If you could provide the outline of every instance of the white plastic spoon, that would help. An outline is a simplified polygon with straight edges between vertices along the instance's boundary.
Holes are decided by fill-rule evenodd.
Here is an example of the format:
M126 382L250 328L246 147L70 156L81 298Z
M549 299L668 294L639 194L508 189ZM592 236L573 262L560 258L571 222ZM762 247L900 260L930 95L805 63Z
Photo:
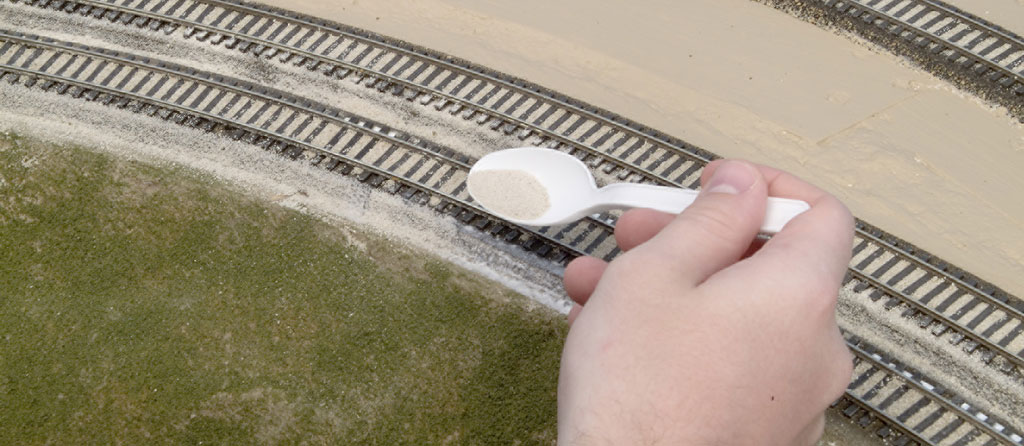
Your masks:
M469 194L487 210L510 222L527 226L545 226L566 224L592 214L614 209L649 208L670 213L680 213L694 201L698 194L697 190L630 183L617 183L598 188L590 171L585 164L573 156L556 150L532 147L494 151L478 160L470 170L468 184ZM764 221L759 231L771 234L777 233L790 219L810 208L805 201L773 197L769 197Z

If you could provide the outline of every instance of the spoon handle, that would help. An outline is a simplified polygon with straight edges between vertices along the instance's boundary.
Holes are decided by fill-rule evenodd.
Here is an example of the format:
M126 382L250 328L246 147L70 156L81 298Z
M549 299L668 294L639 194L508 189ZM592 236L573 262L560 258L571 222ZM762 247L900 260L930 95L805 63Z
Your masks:
M670 213L680 213L694 201L699 193L697 190L631 183L614 183L599 189L597 197L602 209L643 208L649 208ZM805 201L774 197L768 197L765 218L759 230L763 233L774 234L780 231L784 225L794 217L810 208Z

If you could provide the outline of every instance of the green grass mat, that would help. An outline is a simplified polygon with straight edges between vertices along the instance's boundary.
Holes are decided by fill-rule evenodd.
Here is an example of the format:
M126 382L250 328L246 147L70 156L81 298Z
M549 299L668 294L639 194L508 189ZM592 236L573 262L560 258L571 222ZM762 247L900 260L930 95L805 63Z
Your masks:
M481 444L552 443L555 436L557 366L566 327L560 315L528 303L523 297L433 259L372 236L341 230L306 215L252 199L214 180L189 171L120 160L78 148L55 147L9 134L0 136L0 438L7 444ZM357 236L363 250L349 242Z

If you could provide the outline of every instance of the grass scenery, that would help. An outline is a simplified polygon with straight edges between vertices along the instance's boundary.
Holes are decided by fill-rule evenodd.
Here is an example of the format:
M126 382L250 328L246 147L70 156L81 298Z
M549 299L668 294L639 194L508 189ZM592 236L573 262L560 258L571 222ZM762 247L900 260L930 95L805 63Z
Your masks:
M555 438L557 362L566 328L562 317L492 283L374 236L340 229L309 216L251 198L217 181L190 171L121 160L79 148L55 147L9 133L0 137L0 439L11 444L552 444Z

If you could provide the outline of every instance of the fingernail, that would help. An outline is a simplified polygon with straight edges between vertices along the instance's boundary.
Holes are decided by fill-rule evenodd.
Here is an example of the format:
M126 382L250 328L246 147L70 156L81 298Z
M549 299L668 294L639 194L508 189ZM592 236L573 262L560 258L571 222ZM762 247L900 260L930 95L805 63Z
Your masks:
M756 174L750 165L742 162L729 160L722 163L715 171L705 187L705 191L709 193L715 193L738 194L747 191L752 187L756 180Z

